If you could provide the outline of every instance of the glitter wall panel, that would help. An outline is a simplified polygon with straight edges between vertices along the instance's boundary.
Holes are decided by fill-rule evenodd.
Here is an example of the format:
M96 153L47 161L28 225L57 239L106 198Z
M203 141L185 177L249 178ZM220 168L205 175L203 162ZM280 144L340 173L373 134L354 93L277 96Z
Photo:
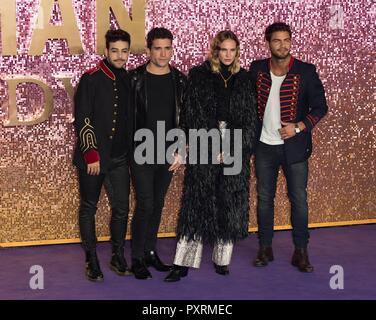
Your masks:
M374 160L376 156L375 119L375 24L376 6L372 1L358 0L339 1L240 0L148 0L145 7L145 32L156 26L165 26L175 34L173 64L185 72L205 59L210 40L220 29L231 28L241 40L241 59L243 67L248 67L251 61L268 56L263 39L263 32L267 25L278 20L287 21L293 28L293 56L315 64L325 87L330 111L314 131L314 152L310 161L309 202L311 223L336 223L376 219L376 192ZM16 3L16 54L4 55L5 42L9 32L9 24L1 24L0 39L0 131L0 243L71 239L78 239L78 189L76 171L71 163L75 137L72 122L72 87L76 86L82 73L95 65L102 56L96 53L97 0L58 0L51 12L44 12L50 19L51 26L63 24L60 4L69 5L73 10L83 50L82 54L71 54L66 40L48 40L41 56L31 55L29 51L35 30L42 27L39 19L41 0L0 0L0 8L7 2ZM173 178L167 197L160 230L161 234L174 232L179 205L183 172ZM18 83L15 91L18 121L29 121L39 117L47 100L53 98L53 108L45 121L32 125L9 126L12 82L19 78L34 79L38 83ZM289 208L284 177L280 175L276 200L276 225L283 226L289 224ZM97 217L98 236L108 236L109 208L104 192L100 201ZM250 227L256 227L255 207L256 203L254 170L251 177L250 212ZM127 68L132 68L146 61L145 55L132 53ZM112 26L117 26L115 15L109 12L108 17ZM129 9L132 5L132 0L125 0L123 6ZM0 19L5 22L5 13L1 11ZM134 198L132 194L131 213L134 207Z

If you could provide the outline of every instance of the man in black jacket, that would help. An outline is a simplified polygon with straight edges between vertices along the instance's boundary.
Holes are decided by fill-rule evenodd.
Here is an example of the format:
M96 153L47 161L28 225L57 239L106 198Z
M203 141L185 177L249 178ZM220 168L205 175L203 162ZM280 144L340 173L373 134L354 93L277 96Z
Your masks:
M180 71L169 65L173 52L172 42L173 36L170 31L164 28L154 28L147 34L147 53L150 59L147 63L130 72L132 96L133 128L134 133L141 129L147 130L153 134L154 140L154 150L159 149L161 154L153 153L152 163L139 163L134 155L131 161L131 172L136 194L136 208L132 222L132 271L137 279L146 279L152 277L147 267L152 266L159 271L169 271L171 266L164 264L160 259L156 251L156 242L164 201L172 176L172 172L178 168L181 162L180 156L176 155L172 166L166 160L166 154L169 144L161 149L156 146L157 139L158 123L163 125L166 132L179 126L179 115L186 78ZM135 141L134 148L138 145ZM164 136L160 139L165 140Z
M313 267L309 261L307 248L309 236L308 225L307 185L308 177L308 160L312 151L312 142L311 131L318 122L327 112L327 106L323 86L316 72L315 66L301 61L292 57L290 53L291 43L291 31L289 26L284 23L274 23L266 28L265 35L267 45L271 53L271 58L252 62L250 69L250 75L256 86L258 111L260 123L259 141L256 152L255 164L256 168L258 200L257 209L259 243L260 247L254 265L259 267L266 266L268 262L273 260L272 242L274 221L274 201L279 167L282 166L287 181L288 193L291 204L291 217L295 249L291 263L303 272L313 272Z
M78 168L80 195L79 224L82 244L86 254L86 277L92 281L103 281L103 276L96 253L96 242L95 215L102 185L105 185L112 211L110 226L112 253L110 268L120 275L130 274L124 255L124 241L128 219L129 205L129 163L128 158L131 141L130 136L130 125L126 122L129 117L128 110L130 104L129 79L124 67L128 59L130 43L130 35L122 30L109 30L106 35L105 59L100 62L98 66L88 71L81 78L75 96L75 126L78 137L74 158L74 163Z

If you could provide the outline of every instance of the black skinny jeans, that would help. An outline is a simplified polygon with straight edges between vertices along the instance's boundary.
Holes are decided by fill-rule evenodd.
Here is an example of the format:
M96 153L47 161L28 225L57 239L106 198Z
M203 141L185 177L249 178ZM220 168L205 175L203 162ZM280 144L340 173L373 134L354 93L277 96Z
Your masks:
M82 243L85 251L95 250L97 240L96 235L95 220L95 216L97 209L97 205L103 184L105 185L112 212L111 216L110 227L111 241L113 248L123 248L127 227L129 208L129 186L130 182L129 167L128 161L125 155L120 157L112 159L107 172L97 175L89 175L83 170L79 170L80 203L79 218L79 224Z

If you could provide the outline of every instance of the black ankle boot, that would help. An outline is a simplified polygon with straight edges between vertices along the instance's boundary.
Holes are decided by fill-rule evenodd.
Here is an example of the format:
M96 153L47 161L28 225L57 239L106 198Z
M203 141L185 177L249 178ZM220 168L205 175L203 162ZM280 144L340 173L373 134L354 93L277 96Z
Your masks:
M274 258L273 251L271 246L260 246L259 249L257 256L254 262L254 266L259 267L267 266L269 264L267 263L274 260Z
M132 274L131 270L129 269L126 261L124 255L124 248L122 247L113 247L112 250L112 256L110 264L110 269L114 271L117 274L121 276L130 275Z
M139 258L137 259L132 259L132 266L131 270L134 275L136 279L145 279L152 278L152 276L148 270L146 266L145 261L143 258Z
M215 268L215 272L221 275L227 275L229 274L229 270L228 265L225 265L221 266L214 263L213 263Z
M104 278L102 272L100 268L99 261L95 250L91 250L86 252L86 276L88 280L95 282L102 282Z
M292 260L291 262L293 266L297 267L299 271L308 273L313 272L314 268L313 267L310 263L309 261L308 252L306 248L296 248L293 255Z
M163 263L155 251L149 251L145 253L145 263L147 267L151 266L155 268L157 271L164 272L170 271L172 267L172 265L168 265Z
M173 266L170 272L166 277L164 280L166 282L174 282L179 281L182 277L186 277L188 273L189 268L184 266L173 265Z

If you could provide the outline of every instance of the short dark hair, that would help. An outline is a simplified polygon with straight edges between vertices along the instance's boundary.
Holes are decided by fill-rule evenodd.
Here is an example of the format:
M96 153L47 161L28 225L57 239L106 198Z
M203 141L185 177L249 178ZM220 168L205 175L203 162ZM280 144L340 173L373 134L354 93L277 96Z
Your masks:
M268 26L265 31L265 37L266 41L270 42L272 35L275 32L281 31L285 31L289 33L290 39L292 35L292 33L290 27L290 26L283 22L277 22Z
M170 39L172 43L173 39L173 37L172 33L168 29L161 27L157 27L152 29L148 32L146 39L147 43L147 48L151 49L153 41L153 40L158 39Z
M117 29L113 30L109 29L111 30L108 30L105 36L106 42L106 47L108 50L111 42L124 41L129 43L130 46L131 42L131 38L129 33L121 29Z

